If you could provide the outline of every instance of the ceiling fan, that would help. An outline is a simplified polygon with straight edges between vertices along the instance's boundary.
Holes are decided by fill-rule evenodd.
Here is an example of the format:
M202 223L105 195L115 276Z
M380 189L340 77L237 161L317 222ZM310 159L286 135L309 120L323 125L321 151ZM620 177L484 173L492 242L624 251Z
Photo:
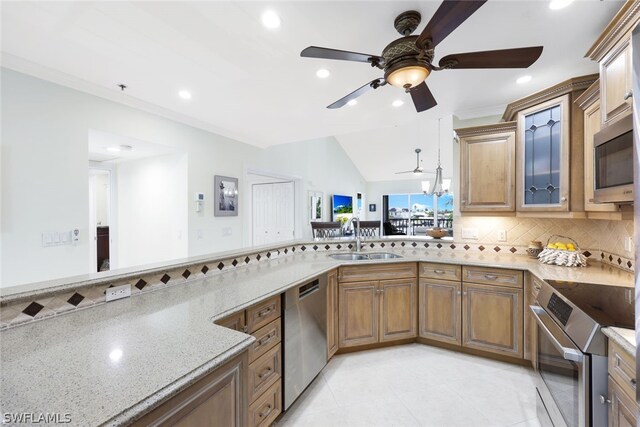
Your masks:
M411 35L417 28L421 21L421 14L416 11L406 11L397 16L394 22L394 27L403 37L393 41L384 48L380 56L313 46L305 48L300 55L304 57L363 62L384 71L384 76L373 80L327 107L331 109L339 108L368 91L389 84L403 89L410 94L417 112L424 111L438 105L425 80L431 72L449 69L527 68L541 56L543 46L452 54L442 57L436 67L434 60L435 47L484 4L487 0L460 1L452 0L445 0L439 7L420 35Z
M434 172L425 172L421 166L420 165L420 154L422 150L418 148L417 148L413 151L415 151L417 158L416 168L412 170L399 172L396 172L396 174L399 174L412 173L416 175L420 175L424 173L434 174Z

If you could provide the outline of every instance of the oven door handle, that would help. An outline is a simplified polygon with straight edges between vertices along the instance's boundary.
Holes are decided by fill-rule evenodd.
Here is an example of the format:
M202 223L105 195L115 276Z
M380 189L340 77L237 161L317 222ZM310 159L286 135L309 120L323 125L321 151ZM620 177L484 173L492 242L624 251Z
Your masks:
M584 355L579 350L563 346L549 329L540 316L546 316L552 323L553 321L543 308L535 305L531 305L530 309L533 314L538 325L546 334L554 346L562 355L565 360L567 360L582 363L584 359Z

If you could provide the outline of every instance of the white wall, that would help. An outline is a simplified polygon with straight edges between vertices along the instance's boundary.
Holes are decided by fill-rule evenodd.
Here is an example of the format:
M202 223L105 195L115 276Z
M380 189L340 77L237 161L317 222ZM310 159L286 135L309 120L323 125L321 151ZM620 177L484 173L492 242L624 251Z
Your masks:
M195 192L204 192L207 197L204 212L196 213L191 204L188 210L188 253L200 254L241 247L243 234L242 217L214 218L213 213L213 175L241 176L246 161L260 153L260 149L154 115L6 69L1 69L2 97L1 101L2 127L2 275L0 283L3 287L87 273L89 264L88 134L91 129L174 147L190 154L187 180L189 201ZM81 239L78 245L42 248L41 232L63 230L81 229ZM221 230L226 227L233 229L231 235L223 237ZM202 237L196 238L199 229Z
M121 163L117 165L118 223L118 267L121 268L171 260L188 256L188 243L187 239L188 225L187 181L188 169L188 154L181 153L154 157Z
M100 174L95 174L95 180L94 184L95 188L95 199L96 219L96 223L94 226L109 226L109 192L110 178L108 173L102 173Z

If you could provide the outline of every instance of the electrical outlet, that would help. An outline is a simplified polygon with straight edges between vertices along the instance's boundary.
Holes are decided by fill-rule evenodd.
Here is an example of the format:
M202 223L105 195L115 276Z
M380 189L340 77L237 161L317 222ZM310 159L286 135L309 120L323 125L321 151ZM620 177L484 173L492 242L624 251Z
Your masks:
M474 228L463 228L461 232L462 236L461 235L462 239L473 239L477 240L478 238L478 230Z
M131 295L131 286L128 284L123 285L106 289L106 302L107 302L123 298L130 297Z
M624 250L628 252L633 252L634 243L633 241L633 237L629 236L626 236L624 240Z
M506 242L507 240L507 231L505 230L499 230L498 233L498 241L501 242Z

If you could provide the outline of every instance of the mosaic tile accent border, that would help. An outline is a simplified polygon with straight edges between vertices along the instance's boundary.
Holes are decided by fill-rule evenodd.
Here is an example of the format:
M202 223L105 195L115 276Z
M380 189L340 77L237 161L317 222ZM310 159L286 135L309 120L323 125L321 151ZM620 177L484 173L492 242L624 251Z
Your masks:
M181 285L235 269L299 253L353 250L356 243L349 241L313 241L230 258L220 258L146 275L144 274L101 284L70 289L40 298L36 297L3 305L0 309L0 330L26 323L106 303L105 294L108 288L127 284L131 285L131 297L171 286ZM487 253L505 253L517 255L526 255L527 246L515 245L499 245L487 243L428 240L363 240L363 248L367 251L409 248L430 250ZM584 250L583 254L589 259L602 262L630 272L634 272L634 260L599 250Z

